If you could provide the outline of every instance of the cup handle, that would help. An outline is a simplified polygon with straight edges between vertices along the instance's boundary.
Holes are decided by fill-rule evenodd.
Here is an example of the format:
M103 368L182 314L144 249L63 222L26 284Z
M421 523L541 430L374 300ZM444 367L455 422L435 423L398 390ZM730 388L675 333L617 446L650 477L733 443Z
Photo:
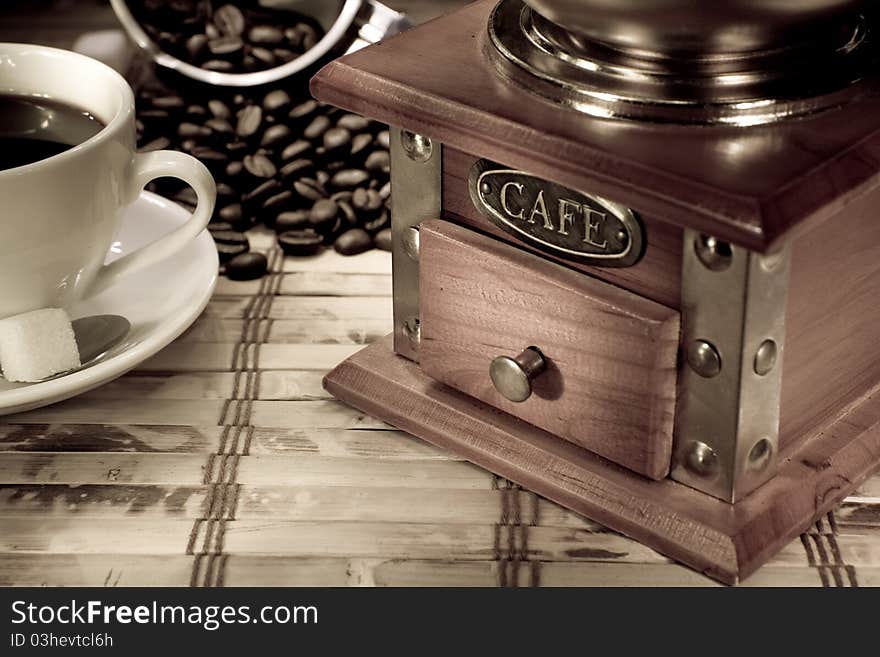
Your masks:
M148 182L160 177L176 177L189 184L197 194L197 205L190 218L181 226L151 243L99 269L93 283L89 288L86 296L93 296L113 285L116 281L130 273L156 263L176 253L197 237L208 226L216 201L216 184L208 169L194 157L180 152L166 150L136 154L129 198L133 203Z

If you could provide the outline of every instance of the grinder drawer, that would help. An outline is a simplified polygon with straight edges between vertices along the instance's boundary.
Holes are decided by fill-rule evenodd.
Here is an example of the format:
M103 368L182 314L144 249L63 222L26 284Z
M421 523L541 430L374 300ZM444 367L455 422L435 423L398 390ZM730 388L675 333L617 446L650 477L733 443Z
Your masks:
M423 221L420 232L420 365L429 376L580 446L653 479L665 478L670 466L676 387L676 357L679 334L679 312L640 296L446 221Z

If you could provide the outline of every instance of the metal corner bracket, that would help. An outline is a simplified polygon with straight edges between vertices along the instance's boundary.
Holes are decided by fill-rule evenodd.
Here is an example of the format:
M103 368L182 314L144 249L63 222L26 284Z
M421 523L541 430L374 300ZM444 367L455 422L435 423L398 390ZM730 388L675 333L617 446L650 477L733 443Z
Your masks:
M392 203L392 246L394 345L395 353L417 362L420 339L419 306L419 242L418 225L425 219L440 218L442 206L442 144L426 137L395 127L390 127Z
M673 457L671 478L733 504L770 479L777 470L780 403L786 308L790 263L789 246L773 254L758 254L689 229L684 234L682 269L682 325Z

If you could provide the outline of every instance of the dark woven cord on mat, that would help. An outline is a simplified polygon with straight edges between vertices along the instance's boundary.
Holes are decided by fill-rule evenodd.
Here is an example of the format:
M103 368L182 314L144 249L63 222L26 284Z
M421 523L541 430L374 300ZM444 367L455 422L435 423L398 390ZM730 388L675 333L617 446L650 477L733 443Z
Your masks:
M269 337L272 321L269 316L274 298L281 286L283 256L277 248L268 253L270 274L261 279L259 290L250 300L244 312L244 320L241 334L233 349L231 368L234 373L231 393L224 402L218 423L223 426L217 452L209 454L204 469L204 484L209 488L203 514L194 521L186 550L187 554L194 555L190 585L196 587L223 586L228 556L223 553L227 522L235 519L240 497L241 485L236 482L240 458L249 454L254 431L251 421L253 401L259 397L260 370L260 347Z

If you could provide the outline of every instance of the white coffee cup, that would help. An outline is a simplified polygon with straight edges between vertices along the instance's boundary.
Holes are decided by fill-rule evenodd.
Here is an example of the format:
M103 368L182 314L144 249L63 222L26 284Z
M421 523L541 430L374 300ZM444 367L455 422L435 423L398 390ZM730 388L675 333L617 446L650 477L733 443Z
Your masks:
M140 154L135 151L135 111L133 91L120 75L100 62L72 52L35 45L0 43L0 94L45 98L91 112L105 127L90 139L54 156L0 172L0 318L45 307L68 307L77 300L96 294L132 272L162 260L186 246L205 229L214 210L216 184L205 166L189 155L170 150ZM177 177L192 186L199 200L189 221L150 244L108 265L104 263L125 207L135 201L149 180L164 176Z

